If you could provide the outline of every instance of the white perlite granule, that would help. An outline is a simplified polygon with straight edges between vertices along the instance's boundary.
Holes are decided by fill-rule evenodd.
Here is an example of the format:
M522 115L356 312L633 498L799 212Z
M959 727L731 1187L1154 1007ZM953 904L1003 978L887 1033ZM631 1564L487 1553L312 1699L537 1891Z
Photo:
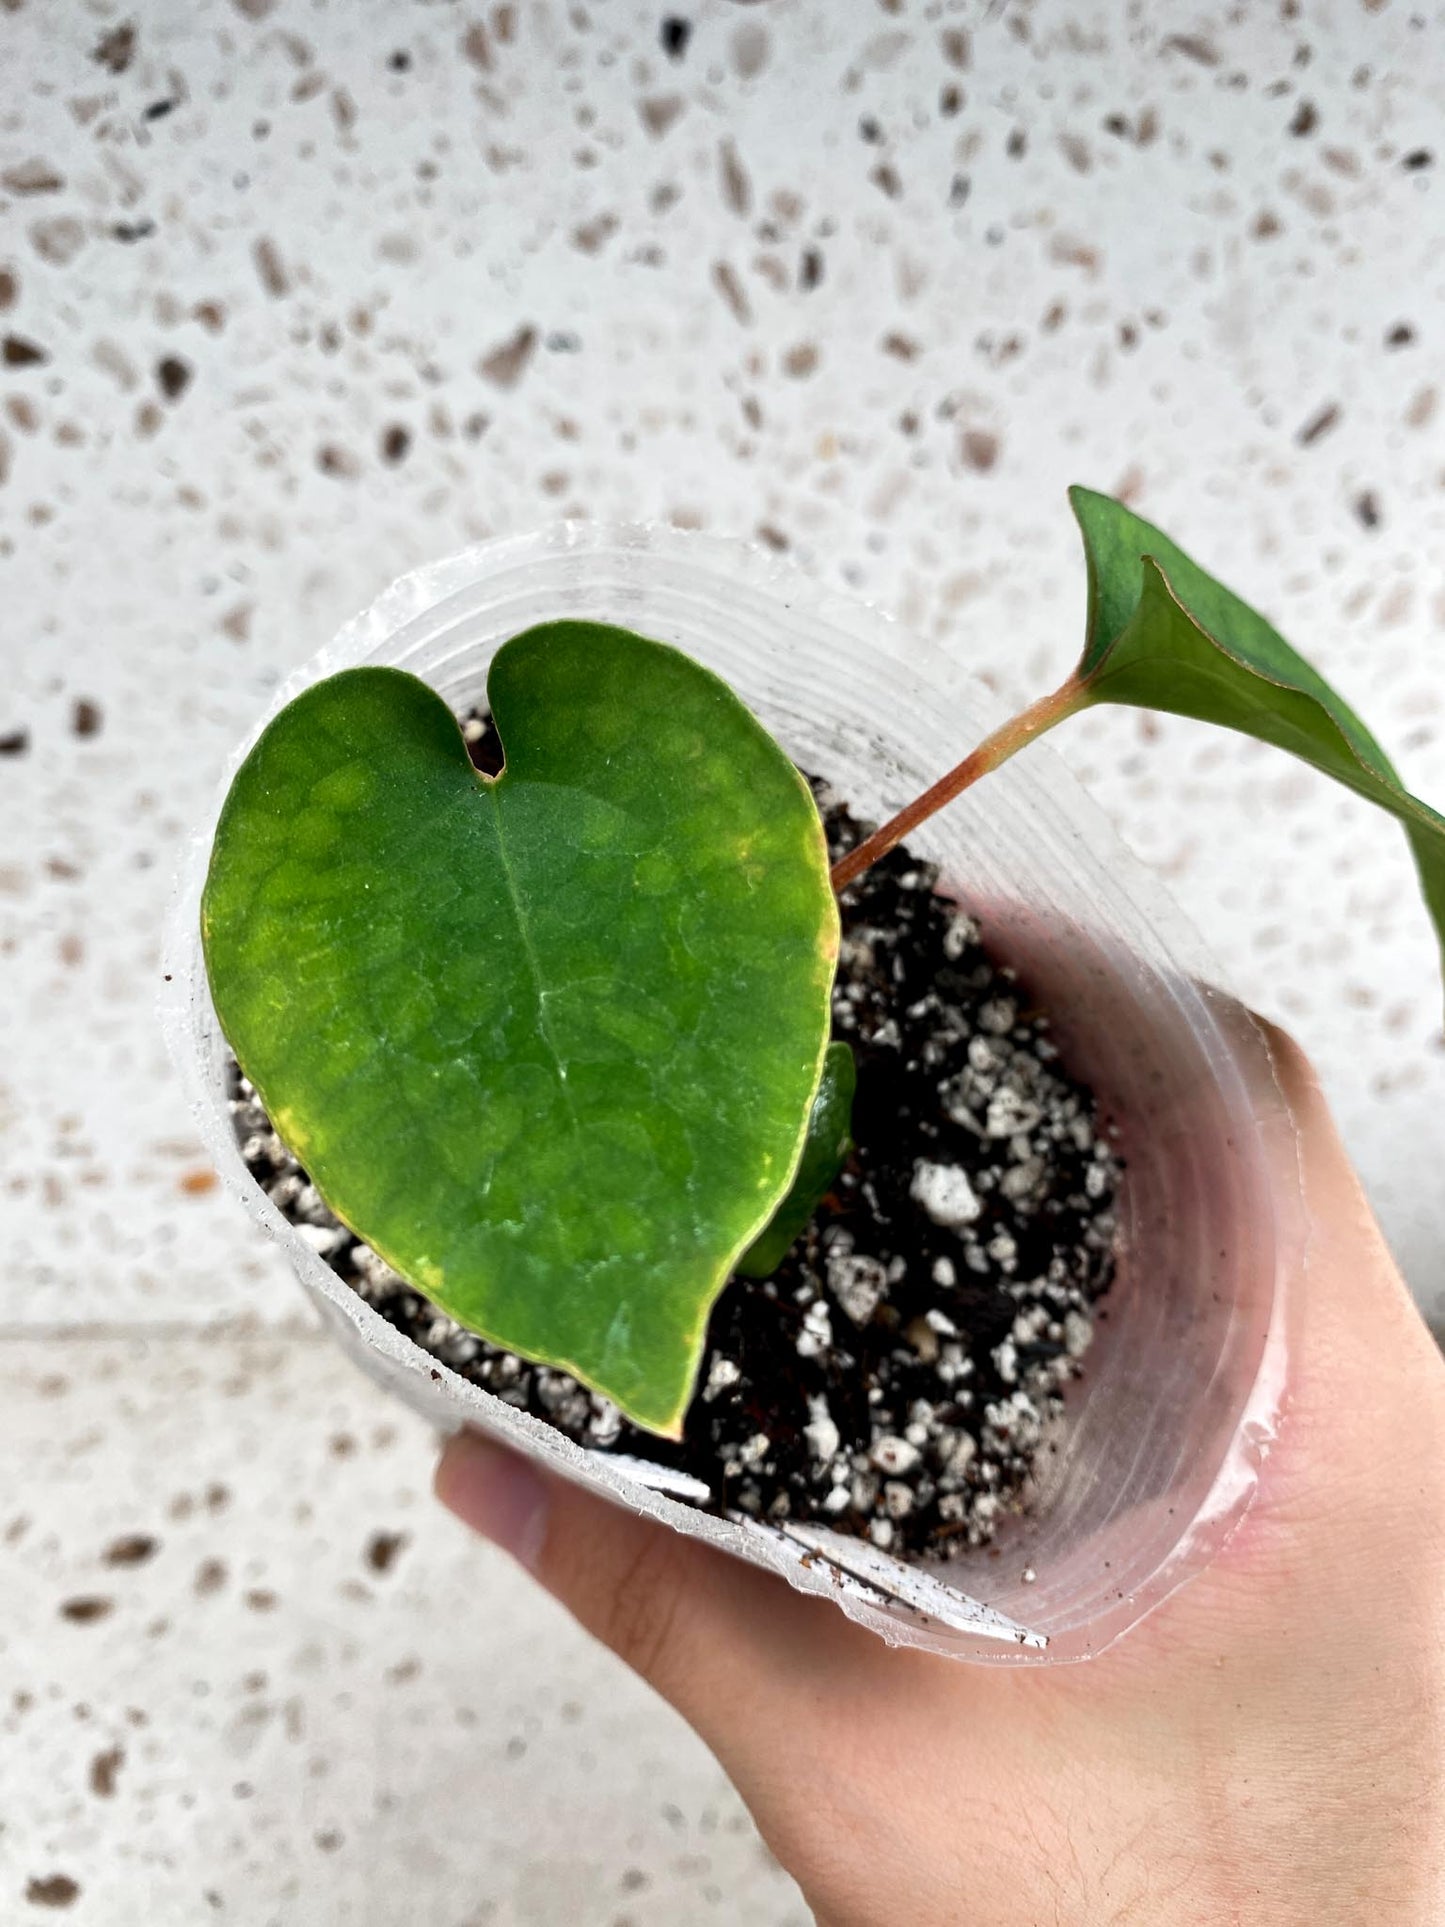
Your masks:
M957 1228L975 1221L981 1213L981 1206L961 1166L937 1164L921 1159L915 1162L911 1195L937 1224L950 1228Z

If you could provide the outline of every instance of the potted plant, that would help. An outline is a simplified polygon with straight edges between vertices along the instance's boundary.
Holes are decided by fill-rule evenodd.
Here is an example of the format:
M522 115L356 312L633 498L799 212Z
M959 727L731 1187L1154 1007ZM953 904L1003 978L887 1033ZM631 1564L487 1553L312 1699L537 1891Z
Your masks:
M868 612L833 601L761 557L667 534L570 529L475 550L401 582L284 690L198 846L174 924L167 1017L217 1160L363 1365L445 1427L479 1423L600 1489L785 1573L891 1638L977 1658L1068 1658L1099 1649L1204 1562L1247 1502L1281 1391L1284 1290L1299 1234L1268 1175L1283 1120L1263 1040L1228 1000L1157 885L1131 864L1046 751L971 784L1090 701L1116 700L1195 713L1287 746L1405 818L1437 918L1445 921L1445 823L1407 795L1356 718L1263 621L1119 503L1075 490L1090 572L1089 638L1078 670L1051 698L979 737L978 701L953 664L914 653Z

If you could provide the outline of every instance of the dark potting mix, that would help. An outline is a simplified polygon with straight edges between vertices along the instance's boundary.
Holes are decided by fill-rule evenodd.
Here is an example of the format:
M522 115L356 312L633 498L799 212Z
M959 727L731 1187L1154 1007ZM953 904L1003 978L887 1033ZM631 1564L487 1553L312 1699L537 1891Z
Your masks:
M277 1135L248 1082L231 1065L233 1119L248 1170L296 1230L360 1296L442 1365L590 1447L664 1464L704 1483L711 1510L836 1528L896 1553L944 1557L958 1544L987 1544L1004 1515L1024 1510L1063 1421L1064 1392L1092 1338L1096 1303L1112 1281L1118 1160L1089 1091L1061 1068L1044 1013L1029 1008L1011 971L990 959L971 916L937 891L937 870L897 848L841 894L842 941L833 997L833 1036L852 1045L857 1065L852 1155L805 1230L769 1279L731 1278L714 1306L696 1392L677 1443L634 1429L611 1403L559 1370L530 1363L457 1326L337 1221ZM867 833L839 800L815 785L834 863ZM463 722L475 764L492 774L500 767L499 745L482 716Z

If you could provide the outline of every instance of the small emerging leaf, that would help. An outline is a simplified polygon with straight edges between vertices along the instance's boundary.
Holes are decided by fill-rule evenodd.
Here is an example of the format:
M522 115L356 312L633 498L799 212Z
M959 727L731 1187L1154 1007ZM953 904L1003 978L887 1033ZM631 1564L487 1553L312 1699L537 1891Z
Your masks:
M738 1261L734 1269L743 1276L758 1278L770 1276L809 1221L817 1205L833 1183L851 1149L851 1115L856 1086L856 1065L852 1049L846 1042L834 1042L827 1049L820 1086L809 1117L806 1141L793 1184L769 1224Z
M1258 613L1207 574L1164 534L1113 499L1076 486L1069 494L1087 548L1089 611L1086 647L1076 675L1077 707L1106 701L1167 711L1222 725L1285 749L1394 814L1405 825L1439 941L1445 952L1445 818L1406 791L1380 745L1336 692Z
M476 773L449 707L421 681L388 668L349 670L311 687L274 718L237 774L218 826L201 912L207 968L220 1024L278 1130L334 1212L445 1313L498 1344L576 1374L649 1429L676 1435L690 1395L712 1303L738 1257L768 1221L793 1180L825 1055L838 928L821 821L807 787L776 743L718 678L674 649L604 625L565 622L526 632L495 655L487 691L507 762L495 780Z

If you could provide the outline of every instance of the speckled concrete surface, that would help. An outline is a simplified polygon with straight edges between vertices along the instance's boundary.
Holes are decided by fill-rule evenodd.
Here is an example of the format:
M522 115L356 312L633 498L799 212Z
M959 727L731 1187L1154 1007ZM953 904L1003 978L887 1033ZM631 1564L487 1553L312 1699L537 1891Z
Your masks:
M391 1854L438 1921L789 1917L692 1742L420 1503L427 1443L309 1349L281 1270L207 1183L152 1020L159 929L176 852L228 750L280 675L398 572L467 540L567 514L659 517L763 540L966 655L1008 700L1033 696L1076 652L1084 589L1062 490L1075 479L1122 491L1264 606L1354 699L1423 795L1445 798L1445 475L1441 455L1445 14L1402 4L1122 10L863 0L421 4L421 0L149 0L124 6L0 2L0 659L0 1166L6 1435L19 1422L34 1463L6 1509L34 1522L17 1547L25 1607L0 1663L37 1702L0 1766L5 1918L52 1867L80 1881L76 1920L201 1919L211 1885L233 1919L371 1920ZM1230 981L1313 1050L1396 1248L1422 1301L1445 1310L1445 1192L1437 1180L1445 1059L1434 949L1396 828L1272 754L1190 725L1120 713L1077 722L1056 743L1205 930ZM577 1770L564 1826L552 1776L573 1747L558 1725L567 1668L584 1704L629 1709L602 1782ZM300 1359L363 1433L394 1423L392 1454L329 1459ZM345 1801L309 1776L283 1707L317 1695ZM447 1726L438 1673L465 1598L474 1730ZM507 1870L492 1885L452 1838L473 1772ZM156 1523L177 1494L216 1476L235 1492L228 1514ZM414 1536L394 1574L367 1575L357 1548L395 1515ZM132 1570L96 1564L111 1537L146 1529L164 1548ZM564 1881L622 1880L631 1852L653 1886L588 1905ZM87 1792L87 1759L127 1744L113 1802ZM118 1601L95 1625L57 1619L61 1598L93 1589ZM354 1656L318 1690L293 1665L314 1646ZM515 1630L506 1718L479 1690ZM427 1660L410 1700L385 1677L407 1650ZM206 1557L238 1575L208 1600L191 1592ZM288 1588L318 1534L327 1582ZM144 1786L155 1792L144 1831L116 1824ZM148 1625L197 1623L195 1655ZM707 1877L667 1871L696 1847L715 1861ZM688 1833L656 1817L675 1779ZM287 1480L314 1520L266 1505ZM236 1375L250 1388L208 1408L209 1386ZM708 1800L720 1816L710 1849L694 1841ZM555 1893L535 1870L565 1851ZM405 1723L429 1703L425 1748ZM126 1705L152 1721L125 1740Z
M809 1918L714 1761L677 1719L502 1560L432 1506L425 1486L431 1445L418 1421L373 1390L319 1337L278 1334L219 1345L186 1335L11 1341L0 1347L6 1465L27 1467L0 1516L4 1786L0 1801L0 1919L17 1922L46 1883L74 1882L73 1920L185 1927L212 1919L257 1927L414 1921L453 1927L734 1920L800 1927Z

